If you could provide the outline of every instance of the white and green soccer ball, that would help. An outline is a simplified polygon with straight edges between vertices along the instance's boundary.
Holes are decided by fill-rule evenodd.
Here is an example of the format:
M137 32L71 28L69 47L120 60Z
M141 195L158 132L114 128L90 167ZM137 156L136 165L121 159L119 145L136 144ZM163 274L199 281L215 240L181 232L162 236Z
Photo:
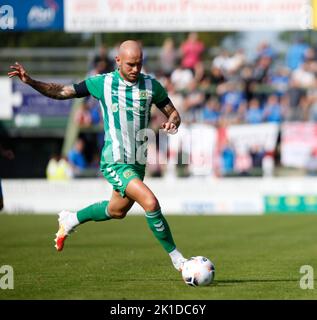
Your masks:
M188 259L184 264L182 270L182 276L184 281L187 285L196 287L197 286L206 286L212 283L214 279L215 275L215 267L213 263L207 258L202 256L196 256Z

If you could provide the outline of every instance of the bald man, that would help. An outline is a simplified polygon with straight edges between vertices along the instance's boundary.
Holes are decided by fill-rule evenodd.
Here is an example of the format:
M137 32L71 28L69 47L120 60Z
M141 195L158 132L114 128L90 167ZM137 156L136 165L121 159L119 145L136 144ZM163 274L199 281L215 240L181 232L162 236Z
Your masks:
M176 133L181 121L179 114L174 107L165 90L157 80L150 76L141 73L143 56L141 47L137 41L127 40L120 45L116 59L118 69L112 72L91 77L77 84L67 85L40 82L31 78L20 63L16 63L10 67L12 71L8 73L9 77L17 76L25 83L46 96L55 99L68 99L85 97L91 95L99 100L104 120L105 141L101 156L100 169L104 176L113 187L112 195L110 200L96 203L76 212L63 210L59 214L59 229L56 235L55 246L58 251L62 250L66 239L75 227L88 221L106 221L112 219L121 219L125 217L135 201L144 209L147 222L154 235L169 255L174 266L180 272L185 259L176 247L168 224L161 211L160 205L156 197L143 181L145 173L146 155L144 144L147 138L147 130L149 124L151 107L154 103L168 119L162 124L162 128L168 133Z

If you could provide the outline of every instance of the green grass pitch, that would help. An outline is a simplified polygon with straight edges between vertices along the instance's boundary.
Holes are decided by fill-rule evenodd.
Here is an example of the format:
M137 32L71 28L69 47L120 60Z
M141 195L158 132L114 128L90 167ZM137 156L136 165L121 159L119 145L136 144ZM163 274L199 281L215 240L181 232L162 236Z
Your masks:
M186 256L203 255L209 257L216 265L216 277L214 283L207 287L192 288L184 284L179 273L174 269L167 254L163 250L148 228L144 216L129 216L125 219L97 223L89 222L79 227L76 232L69 237L62 252L56 252L53 241L57 226L56 215L11 215L1 214L0 219L0 265L11 265L14 269L14 290L0 290L0 299L150 299L207 299L317 299L317 282L313 290L302 290L299 285L301 275L299 270L302 265L311 265L317 271L317 216L312 215L256 216L166 216L171 227L176 243Z

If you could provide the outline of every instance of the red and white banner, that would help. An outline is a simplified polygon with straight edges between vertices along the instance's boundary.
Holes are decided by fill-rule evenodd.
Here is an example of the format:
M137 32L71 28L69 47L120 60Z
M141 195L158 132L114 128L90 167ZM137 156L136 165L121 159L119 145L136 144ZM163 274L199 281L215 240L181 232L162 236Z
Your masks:
M177 135L169 136L169 162L174 164L179 163L188 164L191 175L219 175L220 153L224 146L229 144L234 150L236 157L236 170L243 171L251 166L250 157L250 153L255 147L266 152L275 152L279 129L278 125L274 123L263 123L265 124L247 125L233 125L226 128L218 129L210 125L196 124L189 126L182 125Z
M272 156L275 152L279 130L278 124L274 123L265 123L261 124L252 124L234 125L227 127L218 129L217 154L219 155L213 160L216 161L214 164L216 174L220 174L221 156L223 149L229 147L235 153L235 159L234 170L237 172L247 172L252 167L251 152L257 151Z
M317 150L317 124L313 123L303 123L299 122L297 123L284 123L281 128L281 161L282 165L288 167L305 168L308 161L312 152Z
M266 151L275 151L278 136L279 128L278 124L274 123L265 123L261 124L257 124L233 125L227 128L227 139L234 147L237 153L244 153L249 152L251 148L257 146Z
M228 31L253 30L298 30L312 28L312 12L310 0L189 0L74 0L64 0L65 31L70 32L93 32L154 31L162 32L171 31L201 31L224 30Z

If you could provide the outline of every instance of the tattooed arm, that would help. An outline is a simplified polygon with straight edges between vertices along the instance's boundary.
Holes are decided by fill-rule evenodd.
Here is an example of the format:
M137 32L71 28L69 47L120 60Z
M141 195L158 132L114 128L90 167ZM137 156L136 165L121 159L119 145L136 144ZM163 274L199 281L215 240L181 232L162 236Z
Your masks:
M30 77L27 73L22 65L16 62L13 66L9 66L13 71L8 72L8 76L10 77L18 76L21 80L23 82L29 85L42 94L48 97L61 100L75 98L76 96L76 92L73 85L65 85L53 83L47 83L35 80Z
M181 122L181 120L180 116L178 112L175 108L172 102L168 99L168 103L163 107L160 108L161 112L167 117L167 122L164 122L161 126L164 130L165 131L172 134L176 133L179 126Z

